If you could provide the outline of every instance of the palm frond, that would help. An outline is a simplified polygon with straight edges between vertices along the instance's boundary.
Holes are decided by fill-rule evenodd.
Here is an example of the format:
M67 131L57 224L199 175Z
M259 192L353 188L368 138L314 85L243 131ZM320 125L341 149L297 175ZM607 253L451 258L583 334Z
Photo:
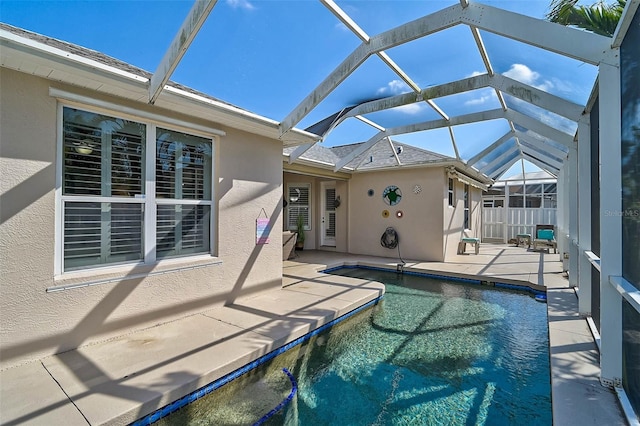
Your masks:
M567 26L571 26L584 29L594 33L610 37L614 34L616 27L626 3L626 0L618 0L614 3L608 4L603 1L598 2L589 6L577 6L578 0L552 0L550 7L550 11L546 14L546 18L550 21Z

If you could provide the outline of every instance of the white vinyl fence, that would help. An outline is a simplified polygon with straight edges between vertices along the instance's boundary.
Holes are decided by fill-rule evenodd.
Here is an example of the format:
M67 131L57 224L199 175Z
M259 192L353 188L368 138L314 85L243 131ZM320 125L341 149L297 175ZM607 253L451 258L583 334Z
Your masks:
M552 224L557 226L557 208L519 208L497 207L483 207L482 211L483 231L482 235L483 241L497 241L506 242L511 239L516 238L516 234L527 233L533 235L535 232L535 225L540 224Z

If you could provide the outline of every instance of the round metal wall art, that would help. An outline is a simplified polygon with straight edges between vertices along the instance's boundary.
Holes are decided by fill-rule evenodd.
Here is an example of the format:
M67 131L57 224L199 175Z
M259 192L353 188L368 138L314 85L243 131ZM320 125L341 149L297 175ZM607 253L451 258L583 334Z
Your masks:
M383 210L382 213L382 217L384 218L388 218L390 214L391 213L387 210Z
M400 219L401 218L403 217L403 212L402 210L398 210L396 213L396 217Z
M422 187L420 185L416 184L414 187L413 191L415 194L419 194L422 190Z
M402 196L402 192L396 185L391 185L386 187L382 194L383 201L391 206L398 205L401 200Z
M371 197L373 196L375 192L374 191L373 189L369 189L367 192L368 196Z

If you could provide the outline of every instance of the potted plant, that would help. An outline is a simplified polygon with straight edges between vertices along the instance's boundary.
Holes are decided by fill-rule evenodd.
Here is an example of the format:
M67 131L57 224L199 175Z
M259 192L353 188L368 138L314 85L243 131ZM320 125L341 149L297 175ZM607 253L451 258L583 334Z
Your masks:
M296 232L297 232L296 245L296 250L303 250L305 238L304 227L304 218L300 213L297 217L297 221L296 223L297 227Z

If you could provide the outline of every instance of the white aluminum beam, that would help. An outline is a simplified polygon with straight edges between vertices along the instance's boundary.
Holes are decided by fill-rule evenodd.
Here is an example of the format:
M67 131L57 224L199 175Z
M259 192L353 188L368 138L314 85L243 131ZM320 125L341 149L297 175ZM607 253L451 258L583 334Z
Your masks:
M582 118L584 107L509 78L497 73L490 77L488 73L452 82L423 89L420 94L408 93L363 103L355 107L336 121L334 128L347 118L393 108L418 102L424 100L462 93L486 87L494 87L504 110L507 110L501 91L509 94L524 101L548 110L571 120L576 121Z
M501 109L495 109L478 112L452 117L448 120L441 119L406 125L393 128L388 128L385 132L389 135L393 135L411 133L446 127L459 125L504 118L504 111Z
M563 132L545 124L538 120L529 116L513 110L509 110L504 113L504 118L508 119L532 131L568 147L574 146L574 136Z
M451 126L448 127L448 128L452 144L456 158L456 159L460 160L461 159L459 153L455 137L455 135Z
M523 154L527 154L531 157L537 158L542 162L558 170L563 167L563 163L555 160L529 147L524 145L520 145L521 151L522 149Z
M579 297L578 301L579 313L585 315L591 315L591 308L592 302L591 293L593 285L599 285L599 282L592 283L591 264L585 253L591 251L591 226L592 222L591 211L592 196L591 195L591 134L590 121L578 122L578 168L577 172L578 180L578 208L579 212L578 225L579 259Z
M342 23L359 37L363 42L368 43L370 38L369 37L364 30L363 30L352 20L350 16L346 13L338 6L331 0L321 0L319 1L332 12Z
M481 173L488 174L489 171L498 169L503 165L505 160L513 155L514 153L519 152L518 146L514 144L512 147L490 162L480 169L479 170Z
M515 131L515 136L528 144L533 145L541 149L558 158L563 160L567 157L567 153L545 142L525 133L519 131Z
M623 40L640 5L640 0L628 0L626 4L613 36L612 48L617 48L621 46Z
M622 377L622 297L610 283L610 277L622 276L622 219L621 122L621 87L619 66L600 64L599 69L599 134L601 171L600 190L600 251L601 263L600 286L600 311L601 341L600 356L601 382L610 387L621 385Z
M576 122L580 120L584 112L585 107L574 103L531 86L522 83L500 74L495 74L490 81L491 86L503 92L522 100L562 116Z
M569 196L568 235L568 245L563 252L569 252L569 285L573 287L578 287L578 268L579 258L577 240L578 242L578 219L579 221L578 210L578 159L577 146L573 146L570 150L566 164L568 172Z
M506 171L522 157L518 156L512 160L506 163L498 169L493 172L490 177L494 180L496 180Z
M468 7L461 10L461 18L459 22L477 27L487 31L575 59L595 65L604 60L612 41L611 38L583 31L527 16L479 3L470 3Z
M387 137L386 139L392 151L398 166L401 166L402 164L402 163L399 158L397 153L396 148L393 143L391 139Z
M519 140L520 145L522 148L526 148L531 155L535 155L543 161L551 163L551 162L558 163L564 165L566 160L564 159L559 160L553 157L547 152L543 150L543 148L530 144L523 140Z
M448 120L441 119L392 128L388 128L383 132L379 132L349 154L338 161L333 171L338 171L355 158L367 151L374 145L384 137L396 135L436 129L450 126L451 125L457 125L502 118L504 112L500 109L492 110L452 117Z
M492 151L504 143L505 143L510 139L514 137L514 132L509 131L500 138L486 148L482 151L467 161L467 166L471 166L478 162L481 159L487 155Z
M543 170L547 172L557 178L559 174L559 170L549 165L542 162L526 153L523 152L523 156L526 160L539 167Z
M385 131L386 129L382 126L360 115L356 115L355 118L368 125L375 128L380 131Z
M290 153L288 163L292 164L305 153L315 145L315 143L310 143L308 144L299 145L299 146L295 148L295 150Z
M375 54L462 23L473 26L585 62L596 65L608 58L610 38L548 22L481 4L471 3L466 7L454 5L371 37L367 43L363 43L358 47L282 121L280 125L280 136L290 130L370 56Z
M157 99L181 59L184 55L213 8L216 4L218 0L196 0L194 4L168 49L155 72L151 78L149 86L149 103L153 104Z
M330 11L365 43L369 43L370 39L369 35L352 20L349 15L342 10L337 4L331 0L320 0ZM420 88L383 50L377 53L377 56L394 72L416 93L420 93ZM438 113L443 118L448 119L448 117L441 108L436 105L432 100L427 99L426 103Z
M480 34L478 28L474 26L470 26L470 29L481 57L485 65L487 72L490 76L494 76L494 72L487 52Z

